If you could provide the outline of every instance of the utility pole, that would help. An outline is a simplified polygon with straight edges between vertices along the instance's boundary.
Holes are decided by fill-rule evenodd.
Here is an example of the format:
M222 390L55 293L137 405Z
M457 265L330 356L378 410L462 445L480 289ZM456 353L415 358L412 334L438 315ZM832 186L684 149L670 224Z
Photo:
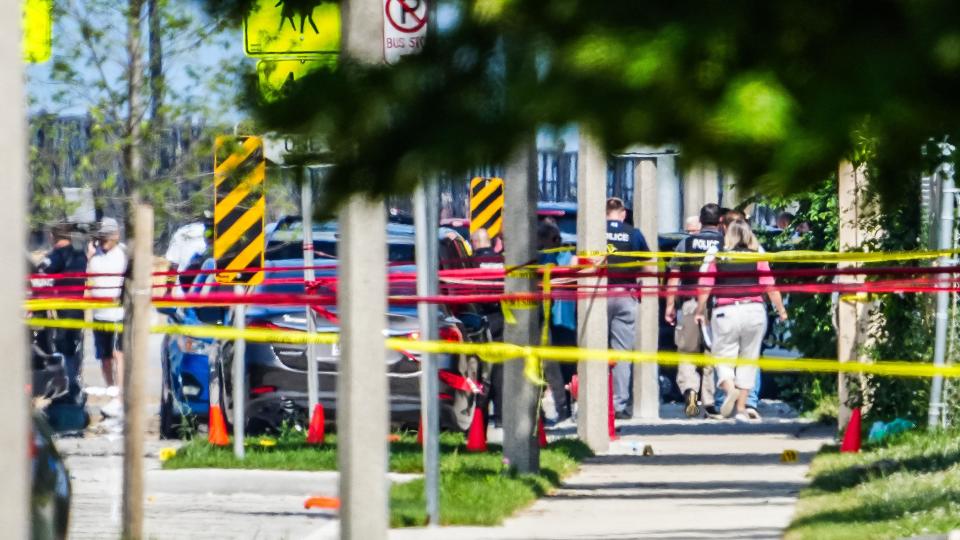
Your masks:
M644 236L653 251L657 251L658 225L658 156L641 158L635 167L633 199L633 217L634 225ZM633 376L633 414L639 418L650 419L659 419L660 396L659 391L659 372L657 363L644 362L634 365ZM656 296L641 296L636 324L637 346L639 351L653 353L658 352L659 330L659 302ZM657 285L657 277L643 277L641 281L645 291Z
M941 198L938 246L938 250L949 250L953 248L954 226L954 205L956 194L952 154L955 148L947 143L941 143L941 158L945 160L938 168L937 172L941 183ZM951 292L941 291L936 294L935 334L934 354L933 363L935 367L944 365L947 345L948 319ZM936 429L944 425L943 404L943 377L938 375L932 378L928 414L928 429ZM953 254L942 256L939 261L940 266L949 266L955 262ZM939 279L949 279L949 274L942 274Z
M590 135L581 128L578 158L578 179L577 252L606 252L606 199L607 157ZM577 428L578 436L596 453L605 452L609 447L610 439L608 431L608 392L609 369L606 361L597 359L580 361L578 365L579 393L578 399ZM591 291L595 286L598 293L578 301L578 345L582 348L604 350L608 348L607 302L605 296L606 278L588 277L580 280L580 291Z
M22 319L25 277L23 264L0 265L0 281L14 285L11 293L0 296L0 312L6 322L0 326L0 342L7 357L13 360L5 366L0 395L0 408L3 412L3 428L0 432L0 477L4 481L0 491L0 528L6 538L25 539L30 537L29 500L30 496L28 447L26 443L31 432L29 399L24 390L28 382L27 367L29 362ZM21 38L22 2L0 2L0 99L0 125L4 125L6 136L0 148L0 158L5 170L4 195L0 200L0 215L4 215L5 223L0 229L0 244L9 255L23 253L25 248L25 188L27 180L26 116Z
M437 358L435 354L423 353L421 357L421 415L423 430L423 451L426 506L429 527L439 526L439 427L439 386ZM439 186L436 179L423 181L414 191L414 212L416 232L416 283L418 296L434 296L438 294L439 276L438 232L439 224ZM438 305L428 302L421 302L417 304L421 340L438 340Z
M340 474L341 523L340 534L344 540L382 540L386 538L389 520L388 502L389 484L386 476L388 461L388 390L386 370L385 337L387 301L386 270L386 212L382 200L374 201L362 195L354 195L340 208L339 223L340 238L337 300L342 354L337 392L338 467ZM384 6L382 0L347 0L342 3L342 51L352 62L383 63L383 42Z
M133 225L133 255L130 261L132 271L129 275L130 282L126 284L125 345L126 356L123 364L124 446L123 476L122 539L143 539L144 475L143 471L144 435L146 428L145 394L146 378L146 367L150 360L149 343L151 320L153 220L153 207L135 200L130 209Z
M506 167L504 185L504 207L503 230L509 231L505 238L504 259L508 273L505 278L505 294L536 292L537 280L529 274L534 271L523 266L537 261L537 219L536 208L538 188L535 138L531 135L512 157ZM536 431L539 408L539 388L524 376L524 358L510 360L504 364L503 417L504 456L519 473L534 473L539 471L539 448ZM521 345L533 345L538 343L539 310L526 307L512 310L516 323L504 325L504 342Z

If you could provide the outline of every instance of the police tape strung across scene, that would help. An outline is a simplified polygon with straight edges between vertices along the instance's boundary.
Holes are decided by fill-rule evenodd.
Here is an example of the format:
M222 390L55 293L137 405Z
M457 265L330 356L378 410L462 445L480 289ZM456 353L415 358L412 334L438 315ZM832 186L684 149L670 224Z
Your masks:
M596 361L604 362L617 361L640 363L654 363L673 366L682 362L703 365L731 364L760 367L765 370L783 372L858 373L881 376L928 378L938 376L949 378L960 378L960 365L935 365L897 360L880 361L871 363L845 362L829 359L779 359L775 358L745 359L715 358L706 354L628 351L554 346L524 346L507 343L460 343L444 341L423 341L404 338L387 338L386 345L389 349L426 353L475 355L485 362L496 363L517 359L528 361L534 359L565 362ZM329 344L338 342L339 334L323 333L310 334L293 330L257 328L238 329L212 325L192 326L170 325L156 325L151 328L151 333L229 340L242 338L250 342L296 344L316 343ZM81 320L69 319L64 320L31 318L24 320L28 326L47 328L92 329L122 331L122 323L88 323Z

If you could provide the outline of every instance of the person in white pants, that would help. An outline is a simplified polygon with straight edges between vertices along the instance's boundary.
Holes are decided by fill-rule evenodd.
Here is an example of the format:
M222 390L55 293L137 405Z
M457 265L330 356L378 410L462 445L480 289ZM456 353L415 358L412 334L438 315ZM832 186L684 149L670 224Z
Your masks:
M698 303L694 320L703 324L709 297L714 296L714 304L710 323L713 335L712 356L720 358L753 360L759 357L763 337L766 331L767 315L762 294L755 288L759 285L769 287L775 284L767 261L731 260L719 260L716 251L707 253L701 272L713 274L701 277L699 281ZM738 420L751 420L746 411L747 396L756 382L756 366L719 364L716 369L719 387L727 393L719 412L725 417L731 417L736 412ZM759 244L748 223L742 219L728 223L724 239L724 252L760 252ZM787 313L778 290L767 289L766 293L776 310L781 321L787 320Z

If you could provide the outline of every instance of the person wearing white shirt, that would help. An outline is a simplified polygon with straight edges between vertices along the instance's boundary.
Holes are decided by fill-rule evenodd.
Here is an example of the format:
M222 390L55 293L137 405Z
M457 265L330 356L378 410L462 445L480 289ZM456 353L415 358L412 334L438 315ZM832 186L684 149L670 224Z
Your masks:
M119 226L116 219L104 218L98 234L99 247L95 255L91 257L87 270L92 275L89 280L91 298L119 301L128 259L120 242ZM118 393L115 389L122 381L122 367L123 359L120 342L122 338L118 332L94 330L94 339L96 355L101 364L101 368L106 385L113 388L113 394ZM92 310L94 322L117 323L123 321L124 312L122 307L111 307Z

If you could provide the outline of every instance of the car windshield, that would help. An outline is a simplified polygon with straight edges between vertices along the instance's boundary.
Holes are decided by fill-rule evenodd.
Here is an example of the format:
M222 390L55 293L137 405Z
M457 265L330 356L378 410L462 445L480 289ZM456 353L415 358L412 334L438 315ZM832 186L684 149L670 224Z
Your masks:
M279 223L277 229L269 236L265 257L269 261L299 259L303 257L303 222L298 218L287 218ZM387 223L387 232L388 262L411 262L415 260L414 239L414 229L412 225L397 223ZM330 221L313 224L314 252L317 259L335 259L338 255L338 223Z

